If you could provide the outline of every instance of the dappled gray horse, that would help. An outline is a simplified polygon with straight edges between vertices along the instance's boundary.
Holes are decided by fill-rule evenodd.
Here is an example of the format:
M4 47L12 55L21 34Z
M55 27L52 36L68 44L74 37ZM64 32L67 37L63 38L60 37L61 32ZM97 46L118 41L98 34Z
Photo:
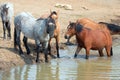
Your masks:
M4 30L3 37L5 40L6 36L6 28L8 32L8 34L7 36L11 39L11 29L10 25L11 27L11 22L14 11L13 13L13 5L10 3L3 3L0 7L0 13L2 21L3 27L3 32Z
M47 57L48 53L48 42L51 36L52 37L53 37L54 31L56 26L55 23L54 19L52 19L51 14L48 18L42 19L37 19L37 20L29 13L23 12L21 13L16 16L15 15L14 24L15 25L14 32L14 47L16 48L18 44L19 50L19 54L23 54L23 52L20 45L20 33L21 31L24 35L23 41L27 51L27 54L30 54L30 51L28 46L27 45L27 38L34 39L36 44L37 55L36 62L40 61L39 60L39 53L42 48L43 53L44 51L45 56L45 60L47 63L48 59Z

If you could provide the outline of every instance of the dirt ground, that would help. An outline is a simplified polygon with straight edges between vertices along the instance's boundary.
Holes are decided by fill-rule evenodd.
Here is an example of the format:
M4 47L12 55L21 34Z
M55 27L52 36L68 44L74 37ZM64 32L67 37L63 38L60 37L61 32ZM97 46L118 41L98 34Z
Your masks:
M70 20L71 21L76 21L76 19L81 18L88 18L94 21L98 22L102 21L103 22L108 22L113 23L119 25L120 25L120 0L18 0L0 0L0 3L7 2L11 2L14 6L14 16L18 13L23 12L23 11L32 13L33 16L37 18L38 18L43 14L49 13L51 8L51 10L59 11L59 20L61 27L60 44L60 48L64 48L66 46L61 45L63 43L67 41L64 38L64 34L67 26ZM35 63L35 59L36 57L34 49L35 45L33 40L29 40L29 45L32 52L31 53L28 57L28 55L26 55L26 51L24 47L23 43L22 43L22 47L24 51L25 55L26 56L20 56L18 53L18 51L14 50L13 39L13 32L14 25L12 21L12 27L11 25L12 31L12 39L10 40L3 40L3 36L2 23L0 18L0 20L0 56L0 69L4 70L9 68L13 66L16 66L26 64L31 64ZM73 9L71 10L67 10L63 8L59 8L55 7L55 3L56 5L57 3L62 4L67 4L71 5ZM113 45L119 45L119 35L114 35L113 38ZM75 38L72 38L71 41L75 41ZM13 16L13 21L14 19L15 18ZM54 50L53 53L56 53ZM53 39L53 43L54 45L54 41ZM22 39L22 37L20 38ZM20 41L22 42L22 40ZM53 47L54 49L54 46Z

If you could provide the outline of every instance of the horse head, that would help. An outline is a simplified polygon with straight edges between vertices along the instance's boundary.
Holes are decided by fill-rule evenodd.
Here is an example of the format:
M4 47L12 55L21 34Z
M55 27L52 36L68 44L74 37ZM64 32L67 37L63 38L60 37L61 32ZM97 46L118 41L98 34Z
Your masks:
M55 20L53 18L49 17L47 19L47 32L50 36L51 38L54 37L54 31L56 28Z
M76 23L74 22L69 22L69 24L67 28L67 32L65 34L65 39L69 39L73 36L75 35L76 31L75 32Z
M54 32L56 28L56 22L58 19L58 13L55 11L50 11L50 15L48 16L47 21L48 28L47 29L47 34L48 32L51 38L54 37Z
M51 11L50 9L50 16L48 17L50 17L56 21L58 20L58 16L59 10L58 12L54 11Z
M8 13L9 6L8 8L7 4L6 3L3 7L3 13L7 15Z

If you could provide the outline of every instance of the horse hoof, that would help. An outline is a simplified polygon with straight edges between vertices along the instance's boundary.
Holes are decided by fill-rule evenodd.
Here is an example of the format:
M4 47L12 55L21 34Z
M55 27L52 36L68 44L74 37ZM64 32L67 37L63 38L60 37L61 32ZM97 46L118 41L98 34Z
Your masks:
M39 60L36 60L36 62L37 64Z
M21 54L20 55L21 57L25 57L25 55Z
M27 54L28 56L30 53L30 51L28 51Z
M21 55L23 55L23 52L21 51L18 53Z
M77 58L77 54L76 55L75 53L74 58Z
M40 60L36 60L36 63L40 63Z
M46 60L44 61L47 63L50 61Z
M86 56L86 59L88 59L88 56Z
M51 57L55 59L56 59L56 56L50 54Z
M11 40L11 37L8 37L8 40Z
M59 58L61 57L56 57Z
M100 55L100 57L103 57L105 55Z
M57 58L60 58L60 56L57 56Z
M7 39L5 38L7 37L3 37L3 40Z

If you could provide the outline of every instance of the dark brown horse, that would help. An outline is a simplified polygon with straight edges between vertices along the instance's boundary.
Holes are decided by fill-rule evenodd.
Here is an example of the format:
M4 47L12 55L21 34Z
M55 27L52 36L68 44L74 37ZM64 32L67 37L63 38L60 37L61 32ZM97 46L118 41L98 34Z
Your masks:
M97 30L93 30L89 28L84 27L83 25L74 23L70 23L67 29L67 31L65 37L67 39L69 39L71 36L76 35L76 37L78 44L74 57L75 57L76 59L77 55L82 48L85 48L86 52L86 58L87 60L89 56L89 52L92 48L92 50L98 50L101 57L102 55L103 57L103 50L105 47L107 54L108 58L109 57L113 55L112 48L112 39L109 31L105 28L105 29L103 28L102 30L98 29ZM92 28L92 25L91 26Z
M57 11L51 11L50 9L50 12L52 16L51 17L55 20L56 28L54 32L54 34L53 38L55 38L56 42L56 47L57 53L57 57L60 58L59 53L59 47L60 33L60 25L58 19L58 17L59 11L55 12ZM48 45L49 54L54 57L51 53L51 44L50 46L52 38L50 38ZM49 14L45 14L40 17L41 18L47 18Z

